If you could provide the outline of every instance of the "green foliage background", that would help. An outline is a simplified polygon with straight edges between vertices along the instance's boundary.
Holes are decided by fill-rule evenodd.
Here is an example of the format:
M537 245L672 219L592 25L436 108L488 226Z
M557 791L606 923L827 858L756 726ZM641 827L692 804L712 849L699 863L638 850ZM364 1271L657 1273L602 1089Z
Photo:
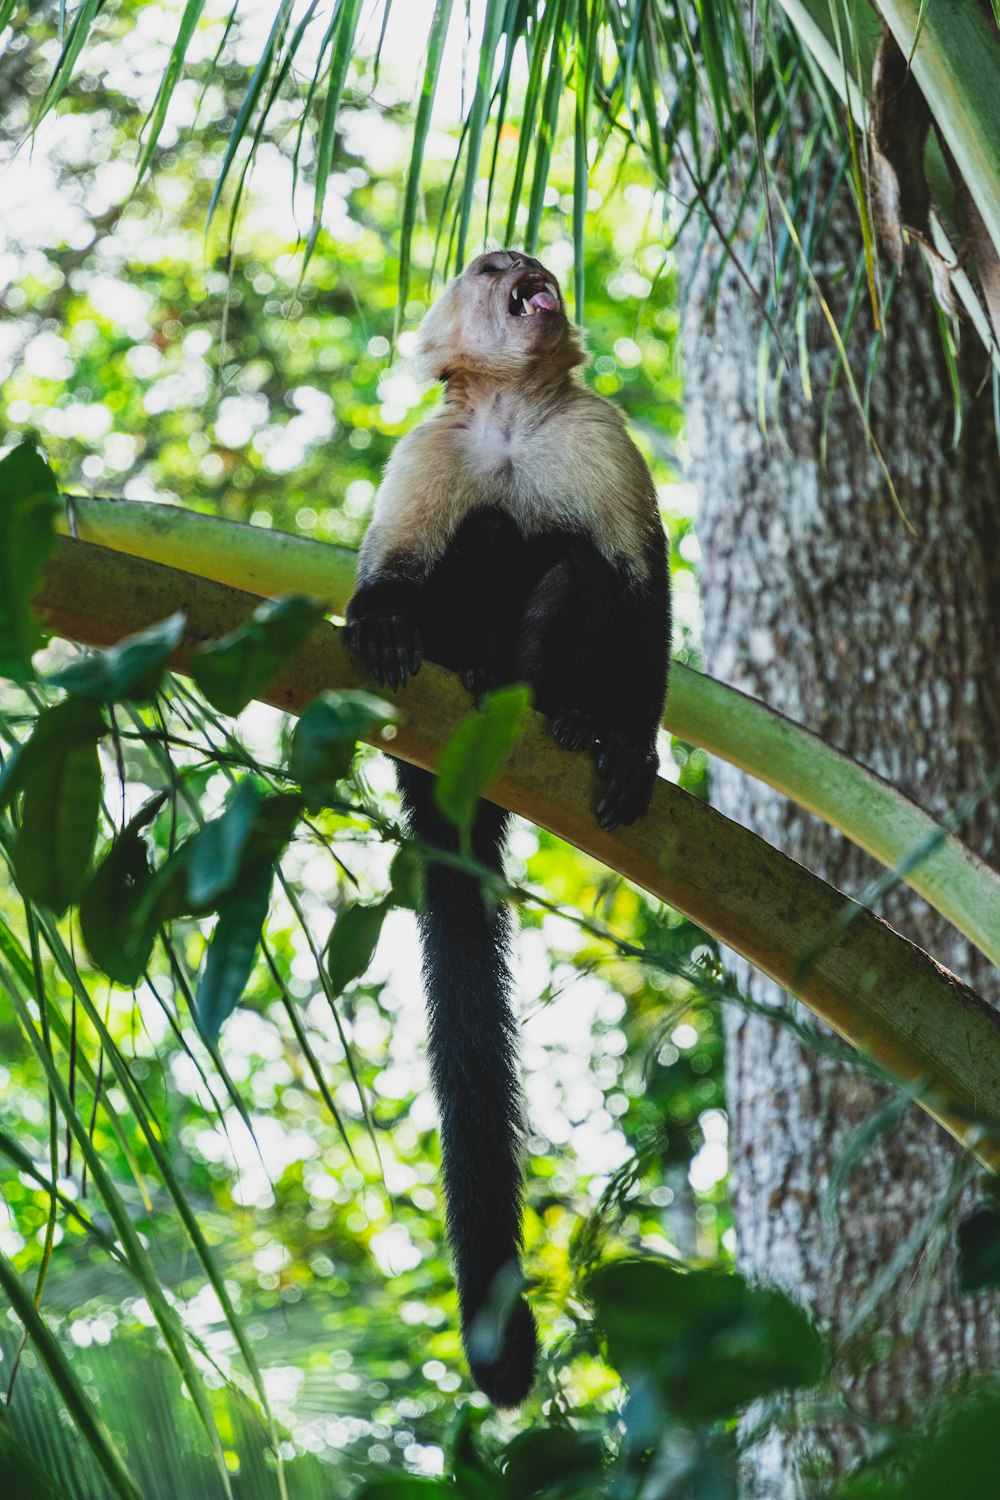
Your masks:
M129 15L108 13L54 120L44 156L50 207L16 226L3 261L4 359L0 429L7 442L37 431L65 489L169 501L356 545L390 446L435 397L412 385L400 356L434 289L429 270L447 163L429 174L412 296L393 352L399 222L412 80L357 58L330 182L327 222L305 274L288 206L287 117L272 112L231 253L206 220L215 163L191 112L160 138L154 179L133 194L140 66L150 67ZM394 913L371 973L340 995L324 994L316 960L339 907L385 894L392 812L385 765L366 755L355 770L345 808L319 814L286 855L263 956L213 1058L193 1025L190 1006L209 923L187 920L157 949L135 998L91 971L71 921L60 927L76 966L231 1291L291 1448L317 1453L333 1493L383 1467L435 1471L466 1387L437 1194L436 1144L419 1044L423 1028L411 917ZM556 1069L526 1023L526 1067L546 1082L545 1130L530 1139L527 1242L542 1317L556 1340L531 1410L614 1413L615 1374L602 1363L578 1294L580 1273L611 1245L717 1258L727 1220L721 1180L695 1193L686 1176L708 1111L722 1129L719 1025L682 972L715 961L702 935L546 835L523 828L515 839L514 877L558 905L659 954L659 965L618 958L608 941L537 905L523 908L529 1017L581 997L590 1015ZM55 1156L65 1191L103 1233L107 1221L75 1148L54 1129L38 1064L0 994L4 1247L30 1285L44 1268L43 1311L113 1431L121 1430L133 1369L150 1370L124 1446L138 1457L137 1433L177 1406L175 1378L154 1348L148 1303L102 1245L22 1165ZM625 407L667 496L683 651L696 650L695 550L675 453L680 431L676 293L660 213L638 164L614 143L595 172L587 224L586 307L593 384ZM10 882L0 888L0 979L40 966L53 1016L53 1054L170 1299L201 1349L196 1362L247 1385L245 1368L98 1035ZM179 683L149 709L117 708L115 750L105 759L107 827L118 826L160 787L171 797L147 834L157 862L221 804L239 767L252 766L271 785L289 730L273 713L252 708L231 728ZM53 55L30 22L7 48L0 103L9 144L25 134ZM543 255L565 276L572 270L570 157L543 213ZM262 1448L222 1386L213 1401L231 1471L247 1481ZM202 42L203 120L236 111L244 71L211 64L218 28ZM29 1347L14 1389L15 1426L29 1437L43 1379ZM23 737L39 697L6 688L0 698L4 755ZM702 759L674 747L686 784L701 786ZM10 1325L0 1369L9 1381L18 1342ZM472 1404L492 1435L515 1428ZM168 1493L153 1463L144 1494ZM172 738L168 766L154 737Z

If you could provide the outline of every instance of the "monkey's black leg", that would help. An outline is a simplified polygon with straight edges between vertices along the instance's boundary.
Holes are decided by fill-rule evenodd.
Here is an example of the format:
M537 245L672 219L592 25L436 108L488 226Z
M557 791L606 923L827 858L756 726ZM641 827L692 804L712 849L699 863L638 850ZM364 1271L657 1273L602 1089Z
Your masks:
M661 537L652 540L644 574L610 562L586 537L569 537L561 553L539 577L530 594L523 616L519 648L519 670L535 686L537 706L549 715L556 739L568 748L583 747L589 737L596 741L596 765L606 784L595 809L599 820L606 829L633 821L645 812L655 783L656 765L655 739L665 695L669 622L666 564Z

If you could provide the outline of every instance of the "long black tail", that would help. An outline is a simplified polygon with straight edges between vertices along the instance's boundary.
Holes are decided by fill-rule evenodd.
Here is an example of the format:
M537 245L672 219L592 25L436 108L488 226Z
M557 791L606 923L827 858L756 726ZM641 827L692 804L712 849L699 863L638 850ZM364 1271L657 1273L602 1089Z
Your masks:
M520 1293L522 1100L516 1062L515 1023L510 1004L507 909L487 903L475 877L442 863L428 859L425 905L421 920L425 988L428 1002L430 1067L439 1109L447 1222L458 1287L464 1344L473 1379L498 1407L515 1407L526 1397L533 1380L537 1344L534 1318ZM458 849L457 831L439 814L433 799L433 776L399 761L395 771L414 838L454 854ZM473 852L480 863L500 872L507 814L482 802L473 833Z

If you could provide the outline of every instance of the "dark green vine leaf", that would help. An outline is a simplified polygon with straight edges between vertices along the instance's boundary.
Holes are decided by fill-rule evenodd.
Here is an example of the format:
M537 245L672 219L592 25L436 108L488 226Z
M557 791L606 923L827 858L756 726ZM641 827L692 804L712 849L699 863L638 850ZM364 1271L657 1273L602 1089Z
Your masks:
M599 1433L554 1426L536 1428L520 1433L505 1449L505 1464L499 1494L505 1500L525 1500L542 1493L565 1496L592 1493L587 1486L588 1480L595 1485L605 1465L605 1448Z
M0 461L0 675L22 683L32 677L31 656L44 642L43 632L30 606L40 584L44 565L55 546L54 520L59 508L59 489L52 470L30 441L23 442Z
M206 1037L213 1043L241 998L251 975L268 909L275 868L289 840L301 810L301 800L295 795L278 794L260 799L249 838L245 843L235 876L218 903L219 916L211 938L196 997L197 1018Z
M972 1395L955 1411L945 1417L928 1441L920 1457L898 1490L889 1489L888 1494L896 1500L938 1500L945 1495L951 1500L980 1500L996 1491L1000 1459L1000 1396L993 1392Z
M741 1276L712 1270L685 1271L665 1262L650 1258L621 1260L600 1268L587 1282L587 1295L594 1302L596 1323L604 1336L610 1361L629 1384L650 1385L661 1393L668 1407L685 1420L702 1421L733 1414L753 1400L773 1392L815 1385L822 1378L825 1366L824 1343L804 1312L777 1289L751 1287Z
M353 904L342 910L333 927L327 947L327 970L334 992L339 993L366 972L374 954L388 906L384 901L373 905Z
M384 1477L366 1483L354 1493L353 1500L458 1500L459 1492L454 1486L437 1480L402 1475Z
M110 703L126 701L148 703L158 690L171 655L182 640L186 623L185 613L178 611L163 620L124 638L112 647L87 653L50 677L50 683L64 689L71 697L87 697Z
M189 911L196 912L210 910L222 895L231 890L236 883L246 849L257 820L262 796L252 780L246 778L236 786L222 814L205 825L185 846Z
M273 864L265 862L243 872L238 889L223 904L209 945L204 968L197 988L197 1014L199 1023L206 1037L213 1042L218 1039L222 1026L240 1000L252 971L261 934L268 911L273 874Z
M466 833L471 827L478 798L500 772L521 733L525 717L532 700L530 688L521 684L500 689L487 695L480 710L473 712L464 719L443 749L438 761L435 794L437 804L446 817Z
M310 800L321 803L329 798L337 784L349 771L358 739L372 732L377 726L389 723L398 717L396 710L382 699L364 691L342 690L322 693L308 705L299 719L292 736L289 768L291 776L299 783Z
M192 658L191 673L199 688L211 704L225 714L233 716L241 712L251 700L264 692L325 613L325 605L304 596L291 595L259 604L246 622L225 636L198 649Z
M80 902L80 918L82 933L92 959L113 982L129 987L137 985L148 963L158 925L155 914L150 911L148 898L153 886L153 872L142 830L150 824L166 799L166 793L160 793L146 804L113 842L94 874Z
M22 895L49 907L58 916L83 893L98 831L101 781L97 744L108 728L98 707L90 700L70 700L42 712L29 739L14 756L0 779L0 808L20 792L22 797L19 826L14 848L14 870Z

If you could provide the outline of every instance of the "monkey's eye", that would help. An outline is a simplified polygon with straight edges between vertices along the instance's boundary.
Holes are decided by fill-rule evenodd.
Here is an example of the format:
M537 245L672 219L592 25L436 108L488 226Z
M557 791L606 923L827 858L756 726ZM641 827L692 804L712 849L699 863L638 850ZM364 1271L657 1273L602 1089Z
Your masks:
M495 275L502 274L505 268L496 264L488 264L480 267L478 274L483 275Z

